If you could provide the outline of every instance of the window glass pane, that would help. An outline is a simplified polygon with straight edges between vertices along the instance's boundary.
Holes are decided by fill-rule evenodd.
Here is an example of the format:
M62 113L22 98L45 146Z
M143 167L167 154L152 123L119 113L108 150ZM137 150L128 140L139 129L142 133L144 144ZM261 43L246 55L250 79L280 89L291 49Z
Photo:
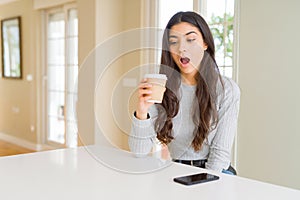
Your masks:
M224 58L223 49L219 48L221 49L218 49L216 52L216 56L215 54L216 61L219 67L221 67L225 66L225 62Z
M218 0L207 0L207 21L212 31L215 43L216 51L216 60L219 67L225 66L223 67L227 67L219 70L222 74L231 78L232 77L233 57L233 27L234 21L233 23L234 17L234 0L226 0L222 1ZM231 69L227 68L231 67Z
M232 56L228 57L230 56L226 56L224 59L224 66L229 67L233 67L232 58Z
M62 118L54 117L50 116L48 119L48 127L49 125L48 131L49 135L48 136L48 140L51 141L56 142L62 144L65 142L64 134L65 132L65 128L64 119Z
M234 15L234 2L235 4L234 0L226 0L226 13L232 16Z
M67 121L71 121L75 122L76 120L76 110L75 110L77 98L77 94L68 94L67 97L67 103L68 107L66 109L66 113Z
M65 61L65 42L63 38L59 39L54 39L48 40L48 64L53 65L64 65Z
M207 19L209 20L214 16L223 16L225 12L226 4L226 0L208 0L206 1L207 3Z
M78 73L78 67L76 66L72 66L67 68L68 72L66 73L68 73L68 77L66 78L68 78L67 85L68 83L67 90L67 91L73 93L77 93L77 89L78 79L77 81Z
M159 3L159 27L161 28L165 28L170 18L176 13L180 11L192 11L193 9L193 0L171 0L173 1L167 0L160 0Z
M76 147L77 145L77 122L71 121L70 122L68 121L67 125L66 130L68 133L66 137L67 137L67 144L68 142L67 146L70 147Z
M48 89L51 90L64 91L65 89L65 67L63 66L49 66L48 69Z
M226 56L231 57L232 59L233 53L233 24L229 25L227 27L227 37L225 37L226 52ZM233 64L228 64L231 65ZM232 20L233 22L233 19Z
M69 26L68 35L71 36L77 36L78 34L78 20L77 11L76 9L73 9L69 10L69 16L68 14L69 23L68 21Z
M228 77L232 77L233 69L232 67L225 67L224 74L224 75Z
M64 13L54 13L56 14L51 14L49 15L48 30L48 38L61 38L65 36L65 26L64 17Z
M67 49L69 53L68 56L68 65L78 65L78 38L76 37L72 37L68 39L68 47Z
M52 116L56 116L62 118L65 116L64 112L65 100L64 96L65 98L64 92L60 92L50 91L48 93L48 115Z
M64 121L65 112L64 97L64 92L48 92L48 140L56 142L61 143L63 144L65 140L64 139L65 128Z

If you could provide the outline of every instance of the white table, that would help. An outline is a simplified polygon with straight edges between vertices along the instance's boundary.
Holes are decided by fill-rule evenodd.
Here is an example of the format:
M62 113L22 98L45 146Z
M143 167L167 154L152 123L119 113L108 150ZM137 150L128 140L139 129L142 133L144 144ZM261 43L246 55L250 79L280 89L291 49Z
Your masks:
M70 200L85 199L83 200L98 199L122 199L126 200L139 199L168 199L173 200L177 199L184 200L188 199L215 200L265 200L269 199L276 200L300 200L300 191L248 179L224 174L217 174L221 178L217 181L190 186L186 186L173 182L173 178L179 176L201 172L207 172L207 170L175 163L168 163L151 157L143 158L135 158L130 153L106 147L91 146L72 149L64 149L35 153L5 157L0 157L0 198L4 200L48 200L65 199ZM148 173L142 173L145 171L153 171Z

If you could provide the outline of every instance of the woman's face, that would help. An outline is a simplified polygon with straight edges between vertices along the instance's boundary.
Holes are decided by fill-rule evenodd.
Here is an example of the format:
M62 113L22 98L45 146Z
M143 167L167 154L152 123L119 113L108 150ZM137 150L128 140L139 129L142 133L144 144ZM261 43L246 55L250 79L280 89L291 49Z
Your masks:
M201 62L204 54L204 50L207 50L207 45L204 43L202 35L198 28L186 22L182 22L171 27L169 35L169 47L172 58L180 69L181 73L187 75L195 75L200 66L200 62Z

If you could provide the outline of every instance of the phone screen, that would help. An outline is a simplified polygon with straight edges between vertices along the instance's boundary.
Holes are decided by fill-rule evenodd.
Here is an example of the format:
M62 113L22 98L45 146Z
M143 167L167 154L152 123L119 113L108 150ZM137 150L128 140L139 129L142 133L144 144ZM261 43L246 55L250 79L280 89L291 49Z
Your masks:
M200 173L198 174L189 175L187 176L177 177L173 179L176 182L186 185L191 185L199 183L210 182L208 181L218 180L219 178L218 176L206 173Z

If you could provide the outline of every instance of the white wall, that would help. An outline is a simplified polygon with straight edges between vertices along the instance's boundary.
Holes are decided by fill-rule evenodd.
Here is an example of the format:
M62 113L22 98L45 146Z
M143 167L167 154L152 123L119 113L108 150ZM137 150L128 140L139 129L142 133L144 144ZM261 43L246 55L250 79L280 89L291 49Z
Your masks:
M39 16L37 11L33 9L33 4L32 0L24 0L22 1L15 1L11 3L0 5L0 20L17 16L21 16L21 27L22 49L22 79L6 79L0 76L0 132L1 132L8 136L5 138L17 138L33 144L38 143L39 132L38 134L36 127L37 118L36 113L37 108L36 107L37 102L36 99L37 92L36 90L38 77L35 76L37 67L35 51L36 53L36 46L38 42L38 33L36 30L39 23ZM33 75L33 81L27 81L26 79L27 75ZM2 60L0 54L0 65L2 68ZM0 46L0 53L1 51L1 45ZM1 38L0 43L1 44Z
M78 102L77 106L78 110L78 122L79 140L79 144L84 145L94 144L94 120L93 122L94 114L94 101L93 97L94 87L94 77L93 75L95 71L93 67L85 67L82 65L89 66L94 66L94 63L92 59L86 60L91 51L95 48L96 44L95 35L96 31L95 24L95 0L77 0L79 24L79 66L78 89Z
M300 125L300 119L299 115L300 111L300 82L299 78L300 72L300 39L299 35L300 29L300 1L296 0L277 1L269 0L240 0L240 47L239 54L240 58L239 69L239 83L242 95L238 135L238 167L239 175L290 187L300 189Z
M114 145L124 149L128 149L127 140L127 134L119 128L113 115L111 105L114 88L124 73L128 71L139 64L140 55L137 51L134 55L130 54L113 56L122 48L122 44L115 44L117 36L115 36L140 26L141 22L141 16L140 12L141 0L97 0L89 1L89 7L85 6L83 7L90 9L89 18L92 20L87 24L81 17L86 18L82 8L84 0L78 0L79 12L79 18L84 22L79 22L79 45L86 46L85 41L90 41L90 53L83 52L79 51L80 59L79 88L78 114L79 126L79 135L83 145L90 144L95 144L108 145L107 140ZM120 106L126 106L127 100L120 97ZM112 46L109 42L120 47ZM95 34L87 34L89 31ZM100 53L104 51L105 55Z

